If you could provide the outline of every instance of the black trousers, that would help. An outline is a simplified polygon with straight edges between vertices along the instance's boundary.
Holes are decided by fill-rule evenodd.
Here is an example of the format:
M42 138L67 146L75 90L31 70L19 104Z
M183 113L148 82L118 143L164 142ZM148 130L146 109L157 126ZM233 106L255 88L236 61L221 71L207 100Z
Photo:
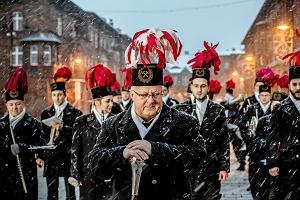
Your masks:
M193 194L192 192L192 200L220 200L222 195L220 193L221 185L219 179L218 181L219 173L219 165L214 163L209 163L209 167L206 163L201 170L195 178L192 178Z
M48 190L48 195L47 199L50 200L58 200L58 193L59 181L59 177L46 177L47 184ZM66 192L66 199L69 200L76 200L75 192L75 188L68 183L68 178L66 177L64 177L64 180Z
M249 180L251 192L252 196L254 200L264 200L268 199L269 194L270 176L267 167L264 165L258 160L255 161L251 160L250 159L249 168Z
M230 136L230 140L233 146L233 149L237 159L239 163L244 164L245 164L246 156L246 150L240 150L242 146L243 142L235 133L235 130L229 130Z

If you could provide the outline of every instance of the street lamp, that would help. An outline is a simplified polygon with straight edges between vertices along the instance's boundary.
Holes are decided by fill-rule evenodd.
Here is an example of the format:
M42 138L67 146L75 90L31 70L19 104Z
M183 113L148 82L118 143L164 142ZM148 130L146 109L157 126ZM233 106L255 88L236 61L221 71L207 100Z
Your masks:
M237 73L236 71L231 74L234 76L238 76L238 71Z
M75 61L76 64L79 64L83 61L79 58L76 58Z
M290 27L289 26L285 24L280 24L282 25L277 26L277 29L282 30L286 30Z
M249 61L253 61L253 57L251 56L247 56L245 59L245 60L251 62Z

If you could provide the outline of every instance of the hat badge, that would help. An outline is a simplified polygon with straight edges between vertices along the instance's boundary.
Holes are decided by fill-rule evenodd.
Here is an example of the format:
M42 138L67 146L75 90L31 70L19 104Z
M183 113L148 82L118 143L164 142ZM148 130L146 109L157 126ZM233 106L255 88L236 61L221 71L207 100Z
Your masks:
M153 70L149 68L140 68L138 72L138 77L141 82L145 83L149 83L153 78Z
M18 97L19 94L17 90L13 91L9 91L11 92L9 94L11 98L15 98Z
M202 67L202 69L197 69L196 74L197 77L203 77L205 73L205 71Z

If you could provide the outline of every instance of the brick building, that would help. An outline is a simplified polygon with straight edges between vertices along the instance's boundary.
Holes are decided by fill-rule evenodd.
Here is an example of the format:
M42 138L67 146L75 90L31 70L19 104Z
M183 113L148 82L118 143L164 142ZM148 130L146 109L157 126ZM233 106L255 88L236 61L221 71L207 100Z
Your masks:
M70 102L85 112L89 112L89 105L88 101L90 95L85 88L84 75L89 68L97 63L103 63L117 73L117 78L121 78L119 69L124 66L124 52L130 41L129 37L120 33L120 30L113 28L112 23L107 23L106 20L91 12L84 11L70 0L2 0L0 3L0 68L0 87L3 88L4 82L13 68L20 65L24 67L28 73L29 85L29 93L26 97L28 111L35 116L39 116L42 109L51 104L49 83L53 81L52 76L57 67L61 65L66 65L71 67L73 74L72 78L67 85L69 89L67 94L69 103ZM4 111L3 99L1 99L0 114Z
M242 42L245 46L245 51L246 57L252 57L251 63L255 70L270 65L278 74L288 70L287 63L282 61L282 57L295 49L299 49L300 43L300 39L295 36L295 29L300 27L300 0L265 0L265 1L257 16L247 33ZM252 82L254 81L255 73L253 73L251 78Z

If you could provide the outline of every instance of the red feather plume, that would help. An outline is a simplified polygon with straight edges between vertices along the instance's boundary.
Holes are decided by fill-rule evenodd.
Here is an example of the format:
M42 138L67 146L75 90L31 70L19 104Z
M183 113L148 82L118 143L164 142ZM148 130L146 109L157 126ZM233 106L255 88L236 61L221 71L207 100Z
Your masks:
M125 52L125 63L130 66L135 66L139 63L145 64L152 64L156 62L158 68L164 69L166 67L166 63L170 63L175 64L177 59L181 52L182 46L181 42L176 34L176 31L172 30L161 30L157 28L153 28L149 29L145 29L135 33L132 39L132 43L128 46ZM156 57L157 61L151 60L154 57Z
M286 73L285 73L276 81L278 82L276 82L279 87L282 88L288 88L289 80L288 74Z
M207 41L204 41L204 44L205 50L196 53L194 58L193 58L187 62L187 64L191 64L192 68L192 69L199 68L204 68L209 69L212 65L214 68L214 74L216 74L217 75L220 69L220 66L221 62L218 54L216 50L215 50L217 47L219 43L218 43L214 45L213 44L209 45Z
M9 78L6 82L4 87L6 91L14 91L18 88L23 88L21 89L25 92L23 93L27 93L28 89L27 75L25 70L21 67L17 67L14 73L11 74Z
M64 65L59 67L54 75L54 77L53 77L55 82L63 82L67 81L71 78L72 74L72 73L69 67L68 67Z
M99 64L91 68L86 72L85 78L87 85L87 89L88 87L92 89L92 88L102 86L111 86L114 81L114 78L112 73L109 68L101 64Z
M226 88L229 89L234 89L235 87L235 82L231 79L227 81L226 84Z
M214 94L218 94L220 91L222 87L219 81L217 80L215 80L211 79L210 82L210 93Z
M113 82L111 86L111 90L113 91L122 89L121 88L120 84L116 79L116 73L112 73L113 75Z
M163 79L164 84L165 83L168 83L170 86L173 85L173 80L172 76L168 75L165 75Z
M125 68L120 70L122 71L120 72L125 72L126 74L125 78L124 79L124 83L123 85L128 88L130 88L132 84L132 68Z

